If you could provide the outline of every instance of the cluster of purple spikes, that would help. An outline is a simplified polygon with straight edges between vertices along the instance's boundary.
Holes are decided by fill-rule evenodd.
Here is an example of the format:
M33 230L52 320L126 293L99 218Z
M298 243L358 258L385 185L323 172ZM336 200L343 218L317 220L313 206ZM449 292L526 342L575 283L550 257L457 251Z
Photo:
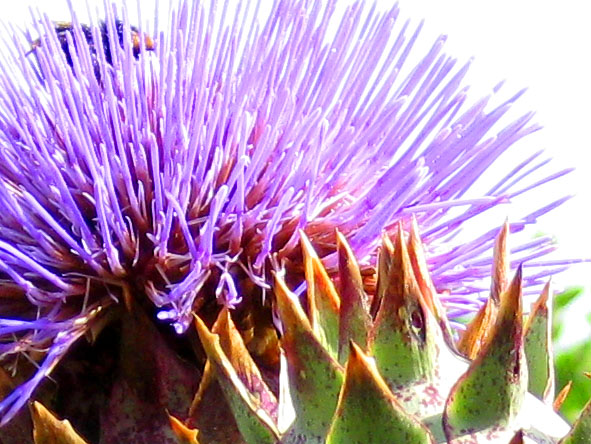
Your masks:
M0 66L0 356L7 368L16 368L18 358L34 351L47 351L34 376L0 403L0 415L6 423L31 396L34 389L103 310L140 290L160 309L158 319L170 321L180 335L189 327L194 303L207 295L203 287L213 282L218 303L233 307L241 302L240 285L233 279L238 269L262 288L268 288L270 270L281 267L299 245L298 229L304 229L314 244L330 242L337 228L347 237L358 256L369 262L384 230L392 229L397 221L415 214L424 240L435 285L453 295L443 299L452 317L475 311L486 294L493 240L503 219L483 228L471 241L459 244L452 239L464 222L566 173L562 171L532 179L544 163L538 154L516 158L508 172L483 195L471 195L471 186L495 160L522 138L538 129L527 113L498 132L491 132L520 93L488 111L489 97L470 104L462 80L468 69L441 52L445 38L439 38L412 70L405 63L419 34L398 18L398 8L382 13L354 4L339 20L334 13L337 0L314 1L276 0L268 19L258 25L255 11L233 11L230 2L204 6L203 2L187 1L170 15L164 30L152 30L156 48L135 58L128 38L120 48L112 38L113 66L106 63L97 37L101 74L96 77L88 47L73 13L72 66L67 65L50 21L42 17L32 32L45 37L33 56L17 35L1 43L5 47ZM554 249L550 237L540 237L514 250L515 262L532 261ZM562 203L561 199L510 223L514 233ZM526 276L525 285L533 288L564 265L547 261L543 271ZM116 12L106 6L107 21L112 31ZM328 253L323 260L330 268L336 257ZM126 10L118 14L129 29Z

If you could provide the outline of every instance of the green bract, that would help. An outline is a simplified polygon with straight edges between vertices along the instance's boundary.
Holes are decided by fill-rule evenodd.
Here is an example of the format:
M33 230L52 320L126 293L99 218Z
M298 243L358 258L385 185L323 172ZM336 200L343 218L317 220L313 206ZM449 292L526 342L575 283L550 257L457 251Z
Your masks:
M362 276L356 260L342 235L338 234L338 273L330 278L304 233L302 243L308 289L305 309L285 283L285 277L276 275L274 289L276 312L283 330L277 349L280 355L279 375L259 366L250 354L245 339L233 321L229 311L224 309L210 328L197 316L194 323L208 360L192 408L184 422L171 415L171 429L179 443L225 443L270 444L323 443L332 444L405 443L590 443L591 430L591 409L588 405L572 428L553 411L550 387L554 386L548 330L548 285L532 310L524 330L521 303L521 268L507 284L506 228L498 235L492 284L493 294L459 342L454 342L428 274L414 219L407 235L400 224L394 243L384 238L375 276ZM59 423L37 404L33 410L37 432L60 435L63 443L80 443L67 423ZM363 289L367 287L375 288L373 299ZM530 390L545 401L527 392L528 379ZM456 347L474 359L468 360ZM36 438L38 442L56 442Z
M217 378L245 442L320 443L496 443L525 442L546 443L589 443L589 407L572 429L553 411L551 404L553 381L551 344L548 340L548 285L535 305L524 330L521 303L521 267L511 282L507 282L507 227L500 233L496 244L491 297L457 346L474 359L468 360L457 351L428 273L414 219L408 235L400 227L394 245L385 238L378 259L375 296L372 302L364 290L364 282L355 258L343 237L338 235L339 272L331 280L304 234L302 243L308 288L306 313L281 276L276 276L275 295L278 315L284 330L281 342L282 361L279 393L291 395L279 397L278 404L269 403L263 391L269 391L243 345L223 348L225 337L239 338L227 311L223 312L214 327L214 335L198 317L195 324ZM374 316L370 315L369 306L377 307ZM530 390L546 402L527 392L529 379ZM203 430L203 442L207 442L207 431ZM294 412L293 418L280 417Z

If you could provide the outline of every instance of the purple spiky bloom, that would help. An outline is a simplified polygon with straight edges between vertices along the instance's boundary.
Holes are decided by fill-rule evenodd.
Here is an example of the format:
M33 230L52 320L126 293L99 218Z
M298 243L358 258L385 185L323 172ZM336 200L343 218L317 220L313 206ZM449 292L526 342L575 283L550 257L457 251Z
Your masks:
M220 304L235 308L246 295L241 281L246 278L265 291L271 269L297 270L299 229L304 230L330 266L334 264L334 229L341 230L361 258L372 255L383 231L414 214L418 220L436 287L454 294L444 300L452 317L475 311L487 287L493 240L503 219L482 227L471 241L460 243L453 238L466 221L566 173L540 174L541 153L516 153L511 167L487 193L471 193L471 186L499 157L522 138L538 129L527 113L498 131L499 122L521 93L491 108L490 97L470 101L462 81L468 67L441 53L445 38L439 38L414 68L405 63L419 34L398 18L398 7L382 14L356 3L339 20L334 13L336 2L276 1L267 21L255 25L253 5L241 6L249 11L233 11L228 1L206 6L188 0L170 19L164 31L155 31L156 50L134 56L129 39L111 47L113 62L109 65L98 42L100 75L95 75L92 58L73 11L72 66L68 66L49 19L43 17L34 31L44 39L33 58L18 37L1 43L5 50L0 66L0 354L7 369L14 366L19 355L41 350L45 356L33 378L18 388L0 404L0 415L8 422L76 340L113 304L147 296L158 310L157 318L171 323L180 335L187 329L196 306L213 297ZM513 250L513 259L532 262L554 248L549 237L540 237ZM541 204L542 208L510 223L512 232L520 231L562 201ZM544 275L556 272L563 264L546 261L543 272L526 275L525 285L536 286ZM106 7L109 32L114 33L114 12ZM127 12L120 14L128 30Z

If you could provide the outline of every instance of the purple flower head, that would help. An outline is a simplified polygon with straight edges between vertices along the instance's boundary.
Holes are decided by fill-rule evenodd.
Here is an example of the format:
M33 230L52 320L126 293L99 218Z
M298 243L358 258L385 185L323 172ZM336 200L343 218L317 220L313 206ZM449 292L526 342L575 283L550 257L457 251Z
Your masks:
M452 317L475 311L486 291L494 237L504 218L486 224L466 243L453 239L465 222L566 173L540 173L541 153L528 153L516 148L518 140L538 129L527 113L499 130L499 122L522 92L492 107L489 102L501 87L494 88L490 97L471 101L462 80L468 68L442 53L444 38L439 38L415 66L406 63L419 32L398 18L398 7L380 13L356 3L341 17L335 14L336 0L321 2L276 0L267 19L258 22L254 2L242 2L238 11L227 1L208 5L190 0L170 14L164 30L153 29L154 51L134 49L127 12L106 8L107 35L117 36L116 16L122 19L124 39L108 38L111 60L106 60L98 18L90 29L94 38L90 44L72 9L72 30L66 34L70 60L66 60L53 24L44 16L32 32L42 37L32 56L18 36L4 41L0 72L0 353L5 368L14 370L19 356L40 350L45 355L32 379L19 387L0 404L0 414L7 422L71 346L110 307L135 299L150 300L159 320L171 323L180 335L189 327L193 312L208 302L236 308L253 294L264 297L273 269L292 271L294 288L302 283L298 230L305 231L329 267L335 265L335 229L342 231L360 257L370 260L382 233L414 214L421 229L436 287L454 295L444 300ZM512 165L487 191L473 193L473 184L508 149L514 149ZM542 236L513 250L516 262L533 261L554 248L550 238ZM517 232L560 204L560 199L511 222L511 231ZM544 271L525 276L530 289L562 265L546 261Z

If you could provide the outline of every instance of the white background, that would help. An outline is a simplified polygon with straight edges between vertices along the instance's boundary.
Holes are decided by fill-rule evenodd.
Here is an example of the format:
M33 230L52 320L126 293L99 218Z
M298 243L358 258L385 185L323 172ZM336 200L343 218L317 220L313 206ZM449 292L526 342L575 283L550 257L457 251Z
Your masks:
M538 221L538 231L554 234L561 249L556 254L562 257L591 258L591 3L584 1L566 1L560 2L525 0L478 1L474 0L403 0L399 3L405 16L426 18L426 33L447 33L446 51L462 60L475 56L470 72L469 84L487 88L506 78L510 89L528 88L528 92L518 101L518 107L524 111L536 110L535 120L545 128L527 141L547 150L559 166L578 168L569 177L556 182L555 186L563 187L563 194L577 194L573 199ZM584 296L570 312L565 340L575 341L591 335L591 326L584 318L591 310L591 264L581 264L553 279L558 286L579 285L586 287Z
M463 61L475 57L468 79L473 99L479 97L479 87L485 93L500 80L507 79L506 94L528 86L528 92L518 103L518 115L531 110L537 111L535 120L545 127L543 131L530 138L528 142L545 149L554 157L557 164L564 167L575 166L579 170L557 183L563 188L563 193L578 195L553 213L540 219L538 231L554 234L560 244L560 257L591 258L591 138L589 132L591 125L591 8L586 1L567 1L559 2L524 0L477 1L473 0L401 0L402 18L411 18L415 24L422 18L426 19L422 41L429 45L439 33L448 35L445 51ZM568 272L554 279L558 285L582 285L588 288L586 295L572 315L571 338L579 338L590 334L591 328L583 319L584 313L591 310L591 264L576 265ZM4 20L23 26L31 19L27 9L31 4L37 6L56 20L68 20L66 0L31 0L19 2L0 0ZM153 8L152 0L141 9L145 20ZM390 7L393 2L379 1L379 7ZM130 1L130 9L135 9L135 1ZM162 10L166 9L167 2L161 1ZM82 10L86 2L79 2Z

